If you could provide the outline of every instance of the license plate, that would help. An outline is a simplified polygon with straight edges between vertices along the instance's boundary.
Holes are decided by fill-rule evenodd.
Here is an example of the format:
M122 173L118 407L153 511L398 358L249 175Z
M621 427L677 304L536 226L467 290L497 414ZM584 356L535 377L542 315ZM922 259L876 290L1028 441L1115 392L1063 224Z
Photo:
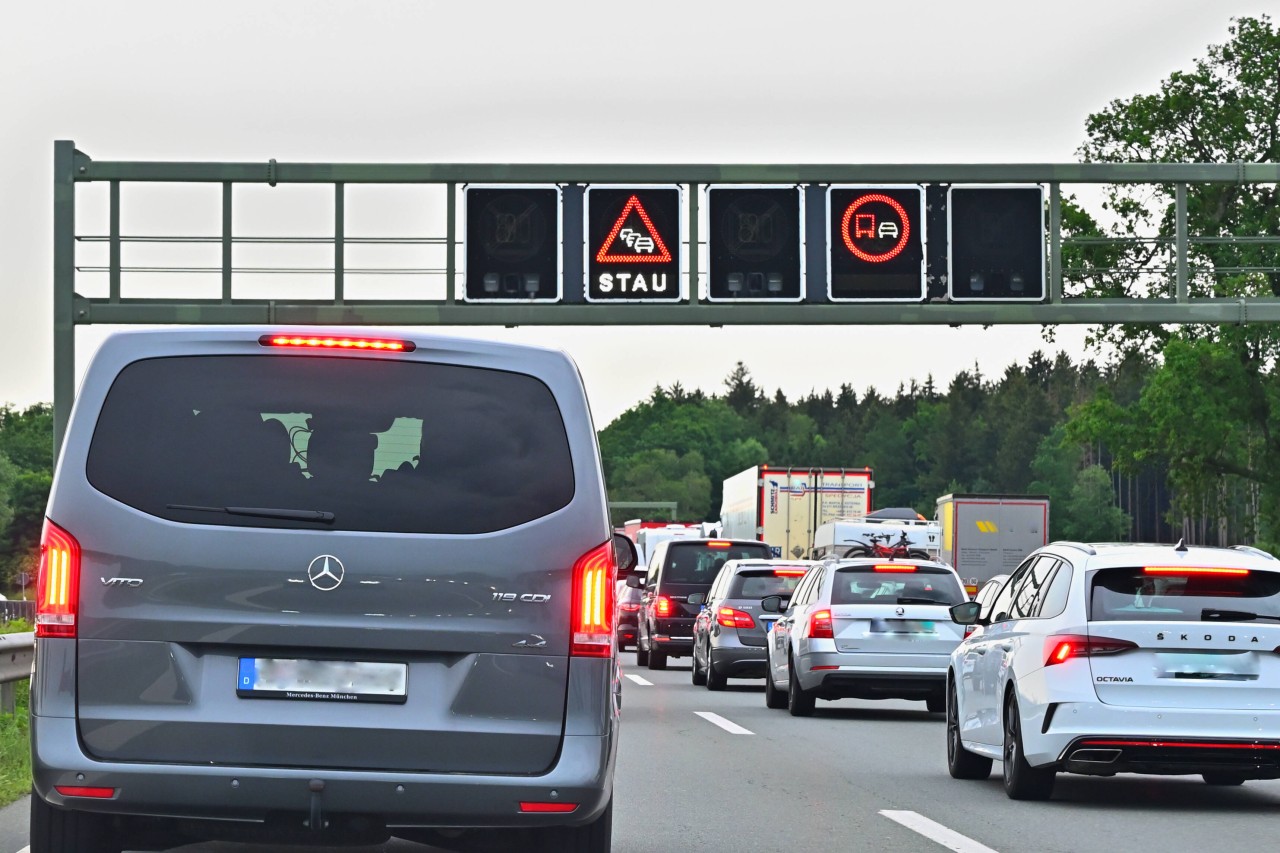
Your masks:
M906 634L936 634L936 624L931 621L873 619L871 623L871 633Z
M262 658L239 658L237 695L246 698L259 698L320 701L404 703L406 699L407 667L406 663Z

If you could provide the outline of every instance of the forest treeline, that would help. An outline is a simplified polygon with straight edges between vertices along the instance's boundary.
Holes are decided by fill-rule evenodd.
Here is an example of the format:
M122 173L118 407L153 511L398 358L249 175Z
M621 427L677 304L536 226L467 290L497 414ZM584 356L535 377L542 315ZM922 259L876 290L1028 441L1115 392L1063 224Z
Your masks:
M780 391L769 394L754 381L747 366L740 362L725 380L722 393L689 392L678 383L654 389L648 399L630 409L602 431L600 438L610 497L620 501L677 501L681 520L718 520L723 479L755 464L809 467L871 467L875 478L874 505L911 507L932 518L938 496L954 492L1049 494L1051 501L1051 532L1054 537L1099 541L1168 535L1168 498L1159 469L1124 475L1111 471L1105 449L1068 435L1072 411L1107 387L1116 401L1136 400L1154 365L1137 356L1106 368L1089 361L1077 364L1063 353L1051 359L1037 350L1022 364L1010 366L998 377L985 377L979 364L960 372L942 389L930 377L885 394L872 387L859 397L851 383L791 401ZM1150 512L1152 501L1164 504Z

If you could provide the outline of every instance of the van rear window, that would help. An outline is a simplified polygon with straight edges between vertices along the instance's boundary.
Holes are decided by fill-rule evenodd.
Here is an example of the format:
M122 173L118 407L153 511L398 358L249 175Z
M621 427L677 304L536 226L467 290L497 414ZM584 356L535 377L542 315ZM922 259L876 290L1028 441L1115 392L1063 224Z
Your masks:
M1097 572L1092 579L1089 618L1095 621L1280 621L1280 572L1235 569L1224 570L1211 567L1191 568L1136 567L1107 569Z
M769 546L765 543L729 543L723 546L713 546L705 542L674 542L669 545L662 577L664 583L689 584L704 584L709 587L722 567L728 560L751 559L766 559L772 556Z
M528 375L481 368L408 361L272 354L261 356L208 356L147 359L127 366L112 385L99 416L88 455L87 477L97 490L151 515L186 523L409 533L471 534L500 530L539 518L566 506L575 493L572 460L562 415L548 386Z

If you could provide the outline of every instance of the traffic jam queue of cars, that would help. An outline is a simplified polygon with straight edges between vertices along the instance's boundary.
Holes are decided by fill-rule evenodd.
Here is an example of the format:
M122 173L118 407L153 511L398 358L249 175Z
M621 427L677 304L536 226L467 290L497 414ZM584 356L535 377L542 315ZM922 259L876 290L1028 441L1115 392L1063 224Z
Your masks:
M817 700L892 698L923 701L930 712L945 714L947 766L955 779L985 779L999 760L1006 794L1012 799L1041 800L1051 798L1057 773L1109 776L1121 773L1201 776L1207 785L1234 786L1249 780L1280 778L1280 559L1251 547L1215 548L1182 545L1052 543L1032 552L1013 572L990 579L970 601L954 569L927 559L834 558L819 562L771 558L762 542L702 539L665 542L619 586L639 593L636 631L637 665L663 670L671 657L689 657L693 685L722 691L728 678L763 679L765 705L801 717L814 713Z

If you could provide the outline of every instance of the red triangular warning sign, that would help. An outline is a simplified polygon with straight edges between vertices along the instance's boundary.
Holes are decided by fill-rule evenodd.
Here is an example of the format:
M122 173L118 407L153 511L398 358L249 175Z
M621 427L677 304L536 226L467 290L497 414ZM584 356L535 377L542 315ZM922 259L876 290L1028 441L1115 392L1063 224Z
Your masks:
M598 263L636 262L643 263L667 263L672 261L672 256L637 196L632 194L595 257ZM644 234L628 229L623 228L625 222L632 211L636 212L648 233ZM612 253L613 244L621 237L623 242L630 251L624 254Z

